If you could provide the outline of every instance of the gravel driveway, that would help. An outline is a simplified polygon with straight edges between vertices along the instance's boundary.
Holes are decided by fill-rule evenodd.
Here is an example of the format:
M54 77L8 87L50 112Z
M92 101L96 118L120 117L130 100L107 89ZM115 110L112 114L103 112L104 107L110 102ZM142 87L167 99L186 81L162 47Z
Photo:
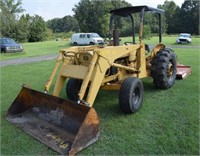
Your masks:
M23 64L34 62L37 62L45 60L49 60L56 59L58 56L58 54L52 54L48 55L34 57L22 58L8 60L4 60L0 61L0 67L6 66L10 65Z

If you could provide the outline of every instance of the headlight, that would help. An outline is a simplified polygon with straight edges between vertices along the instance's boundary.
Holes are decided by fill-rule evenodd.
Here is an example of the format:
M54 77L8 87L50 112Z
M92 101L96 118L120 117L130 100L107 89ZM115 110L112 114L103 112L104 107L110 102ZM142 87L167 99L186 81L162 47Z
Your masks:
M23 46L20 46L20 49L23 49Z
M10 48L11 47L6 47L6 50L9 50Z
M88 65L92 59L92 54L89 52L85 53L81 53L79 56L79 60L81 63L86 65L87 64Z

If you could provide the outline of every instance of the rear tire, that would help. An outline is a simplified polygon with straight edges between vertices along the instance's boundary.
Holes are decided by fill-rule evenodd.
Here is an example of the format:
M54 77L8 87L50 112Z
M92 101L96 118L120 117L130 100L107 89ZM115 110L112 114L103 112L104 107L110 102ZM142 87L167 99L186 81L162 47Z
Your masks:
M83 81L76 79L72 79L72 78L68 80L66 87L66 92L68 99L74 101L78 101L79 97L78 98L78 93L80 89L82 82Z
M176 57L173 51L169 49L163 49L158 52L152 62L152 69L151 73L153 80L154 83L156 87L163 89L167 89L173 86L175 82L176 76L176 70L177 66L176 61Z
M140 108L142 104L144 91L143 85L140 79L134 77L130 77L126 79L125 79L121 86L119 94L119 103L121 110L125 113L136 113Z

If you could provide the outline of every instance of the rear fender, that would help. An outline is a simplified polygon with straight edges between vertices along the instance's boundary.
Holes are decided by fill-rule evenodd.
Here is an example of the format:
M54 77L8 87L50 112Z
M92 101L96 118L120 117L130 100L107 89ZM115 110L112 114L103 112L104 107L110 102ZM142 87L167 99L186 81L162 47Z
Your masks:
M165 45L160 43L161 44L157 44L153 49L150 54L151 58L151 60L153 60L157 53L158 52L162 49L165 49Z

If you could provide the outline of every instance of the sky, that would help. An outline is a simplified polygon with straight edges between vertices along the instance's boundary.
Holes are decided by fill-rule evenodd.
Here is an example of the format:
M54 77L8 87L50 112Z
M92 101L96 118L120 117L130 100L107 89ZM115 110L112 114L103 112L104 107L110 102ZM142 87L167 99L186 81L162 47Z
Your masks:
M74 14L72 10L72 9L76 3L77 5L80 0L22 0L22 8L26 10L24 13L27 14L34 15L36 14L42 16L45 21L55 18L61 18L67 15L72 15ZM125 0L130 3L134 6L139 5L147 5L153 7L157 7L158 4L164 4L164 1L166 0ZM184 1L185 0L174 0L174 1L180 8Z

